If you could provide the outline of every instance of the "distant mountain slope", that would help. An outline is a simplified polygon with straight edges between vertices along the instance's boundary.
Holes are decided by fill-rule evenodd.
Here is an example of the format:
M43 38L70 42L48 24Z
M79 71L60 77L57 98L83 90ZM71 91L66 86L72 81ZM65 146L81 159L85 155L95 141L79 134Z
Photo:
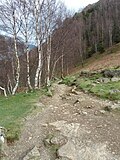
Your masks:
M120 43L117 44L108 49L102 54L95 54L91 57L85 60L84 65L85 66L80 66L76 67L71 70L70 74L73 74L78 73L83 70L84 71L94 71L106 69L110 69L111 67L111 69L120 68Z
M97 55L97 54L92 57L88 59L87 60L84 67L83 66L83 70L97 70L111 68L120 68L120 43L116 45L115 45L107 50L103 54L99 55Z
M93 54L98 53L98 54L102 53L108 48L114 45L115 44L120 42L120 1L118 0L100 0L100 1L92 5L88 5L82 12L78 13L77 13L71 18L66 19L61 27L57 30L56 31L53 36L53 57L60 57L61 54L64 53L64 70L65 74L68 74L71 70L73 68L81 64L83 65L86 58L90 58ZM59 63L58 66L59 66L57 70L59 71L61 67Z

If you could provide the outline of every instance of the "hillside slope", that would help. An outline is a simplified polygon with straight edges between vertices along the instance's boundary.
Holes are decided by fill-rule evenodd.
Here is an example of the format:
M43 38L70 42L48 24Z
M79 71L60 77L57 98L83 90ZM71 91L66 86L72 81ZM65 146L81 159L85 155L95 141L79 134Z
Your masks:
M56 30L53 36L53 57L60 57L63 52L64 58L63 64L64 74L66 74L70 73L71 69L79 65L84 64L85 60L90 57L99 52L99 53L103 53L103 56L105 50L111 47L115 44L120 42L120 19L119 21L120 12L119 7L120 9L120 1L116 0L100 0L100 1L92 5L88 5L82 12L78 13L77 13L71 18L66 19L58 30ZM56 71L60 72L61 70L61 60L60 60L57 65Z
M85 67L84 65L83 70L98 70L102 69L115 68L120 67L120 43L116 45L115 45L112 47L106 50L107 51L102 54L96 54L92 57L86 60Z
M84 61L84 65L82 67L81 65L76 67L70 70L72 71L68 74L70 75L72 74L75 75L73 74L78 73L83 70L84 72L84 70L91 71L95 71L99 70L108 69L120 68L120 43L117 44L109 48L104 52L101 54L97 53L93 55L93 56L89 58Z

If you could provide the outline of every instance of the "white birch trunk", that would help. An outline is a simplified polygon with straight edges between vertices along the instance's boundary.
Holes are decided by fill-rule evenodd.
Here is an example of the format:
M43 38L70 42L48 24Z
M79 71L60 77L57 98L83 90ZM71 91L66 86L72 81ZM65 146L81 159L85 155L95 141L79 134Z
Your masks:
M19 85L20 73L20 62L18 53L17 46L16 34L14 34L14 43L15 55L17 64L16 75L16 83L13 89L12 94L12 95L16 95L15 94Z
M13 11L13 16L12 14L13 18L13 24L14 22L13 26L14 38L14 47L16 62L16 66L17 64L16 69L16 83L13 89L12 94L12 95L16 95L15 94L19 85L20 73L20 62L18 53L17 44L17 36L16 29L17 29L16 25L17 21L16 23L16 18L15 11Z
M27 19L25 19L26 23L25 21L26 25L25 23L26 26L25 31L25 37L26 41L25 39L26 43L25 41L26 45L26 54L27 68L27 81L28 87L31 91L32 89L32 88L30 80L30 64L29 53L28 40L28 34L27 27L28 29L27 23Z
M46 82L48 88L50 85L50 67L51 53L51 35L50 35L47 40L47 69Z
M35 89L36 89L40 88L41 80L42 65L42 45L40 40L41 34L41 29L42 29L41 27L42 23L41 25L42 21L41 23L42 19L42 15L41 14L42 14L40 9L42 4L41 5L39 0L38 3L39 6L37 6L35 0L34 3L34 9L35 19L35 23L36 31L35 29L36 35L37 48L38 47L37 49L38 53L38 65L36 70L35 79ZM39 17L40 19L40 24L39 23ZM39 28L39 24L40 26L40 30ZM39 13L40 10L40 14Z
M35 80L35 89L38 89L38 85L40 88L40 85L39 85L41 82L41 76L42 62L42 52L41 48L40 44L41 46L39 39L37 40L38 48L38 66L36 71Z
M64 58L63 54L64 48L63 46L62 53L61 66L61 78L64 78Z
M7 97L6 89L0 86L0 89L3 90L5 97Z
M30 64L29 57L29 50L27 45L27 54L26 52L27 56L26 54L27 62L27 81L28 87L31 91L32 89L32 88L30 80L30 69L29 62Z

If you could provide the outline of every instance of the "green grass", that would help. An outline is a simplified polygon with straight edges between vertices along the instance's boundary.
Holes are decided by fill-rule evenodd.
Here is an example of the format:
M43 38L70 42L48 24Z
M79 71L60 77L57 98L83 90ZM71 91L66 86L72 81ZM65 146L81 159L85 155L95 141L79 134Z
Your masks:
M111 91L114 90L120 90L120 81L118 82L101 83L97 84L96 82L95 84L95 77L91 78L79 79L77 82L77 84L78 88L83 89L81 90L87 91L91 93L104 99L115 100L120 100L120 92L118 93L112 93L111 95Z
M67 76L63 79L62 83L67 85L70 86L75 84L77 82L75 82L77 78L77 76Z
M120 100L120 92L115 93L111 93L112 90L120 90L120 81L116 82L102 83L95 83L97 79L98 79L103 76L102 75L98 73L98 74L93 75L95 76L85 77L73 76L69 76L65 77L65 79L63 81L64 84L71 86L72 84L76 85L78 89L80 89L84 91L86 91L93 94L94 95L99 96L100 98L112 100L112 101L115 100Z
M14 140L18 140L19 138L20 132L20 128L22 124L21 121L23 117L24 117L32 111L35 107L34 103L37 101L40 96L46 92L47 91L44 90L40 91L36 91L32 93L21 93L14 96L9 96L8 98L2 97L0 97L0 126L2 126L6 128L7 130L7 134L6 132L7 139L9 142L13 142Z

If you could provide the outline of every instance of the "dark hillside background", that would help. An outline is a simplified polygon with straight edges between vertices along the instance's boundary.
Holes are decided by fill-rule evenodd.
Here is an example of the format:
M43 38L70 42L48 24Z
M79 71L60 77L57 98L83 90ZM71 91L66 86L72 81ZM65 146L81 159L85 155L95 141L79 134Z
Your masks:
M120 0L102 0L92 5L88 5L83 11L79 13L74 13L76 14L72 17L66 19L61 23L57 29L55 29L52 35L52 45L51 66L51 77L62 76L66 76L64 75L70 74L72 69L80 65L84 66L84 61L91 56L96 53L101 54L108 48L115 44L120 42ZM1 35L0 38L0 85L7 88L8 83L15 83L11 79L15 78L11 78L14 74L12 71L12 63L14 58L13 54L11 54L13 46L13 41L11 38L7 38ZM24 52L24 45L22 42L18 42L20 59L21 66L20 87L26 87L26 80L27 82L26 75L26 56ZM36 48L33 48L30 53L30 68L31 82L34 86L34 78L35 74L36 66L38 59L37 55ZM43 56L43 61L42 80L44 85L46 74L46 57ZM46 43L43 46L45 53L46 51ZM10 81L7 80L10 79Z

